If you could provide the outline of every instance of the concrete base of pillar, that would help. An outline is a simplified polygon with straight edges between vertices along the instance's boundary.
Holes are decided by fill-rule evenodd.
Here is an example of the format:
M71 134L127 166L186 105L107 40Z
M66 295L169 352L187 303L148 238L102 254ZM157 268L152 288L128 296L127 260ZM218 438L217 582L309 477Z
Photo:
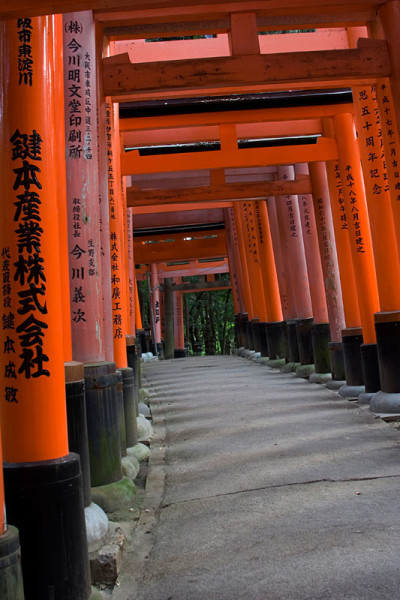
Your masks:
M137 476L140 470L140 466L138 460L133 456L125 456L121 458L123 477L127 477L133 481Z
M176 349L174 349L174 357L175 359L182 358L186 358L188 355L187 349L185 348L182 349L180 348Z
M0 598L3 600L24 600L24 595L22 575L21 564L21 555L18 530L10 525L4 534L0 535Z
M354 400L356 401L360 395L361 394L365 392L365 386L358 386L354 385L354 386L346 384L339 388L338 392L340 396L346 399L350 400Z
M298 362L288 362L281 367L281 372L283 373L287 373L296 372L296 370L300 365L300 363Z
M331 373L314 373L316 372L310 374L309 381L311 383L326 384L331 381L332 377Z
M109 523L108 517L101 507L92 502L89 506L85 508L85 518L89 552L94 551L101 547L108 531Z
M327 382L326 385L327 388L333 391L337 391L342 387L346 385L346 381L345 380L341 380L333 379L333 378Z
M150 457L150 451L149 447L144 444L140 443L130 448L127 448L127 455L136 457L136 458L139 462L139 463L146 460Z
M133 482L128 477L124 477L119 481L106 485L92 488L92 499L107 513L112 513L118 510L129 508L131 506L136 494L136 488Z
M255 353L255 350L247 349L245 349L245 350L242 354L243 357L248 358L252 357Z
M315 365L313 364L303 365L301 364L296 370L296 376L300 378L307 379L315 372Z
M261 356L255 360L256 363L262 365L268 365L269 359L270 361L269 357L267 357Z
M280 369L286 364L286 360L284 358L280 358L278 359L270 359L264 363L269 367L272 368Z
M363 405L369 405L372 399L376 392L367 392L367 391L359 395L358 400L358 404Z
M261 353L256 351L250 358L251 360L256 361L261 358Z
M370 407L370 411L380 417L391 416L389 417L400 416L400 393L390 393L379 391L371 398Z

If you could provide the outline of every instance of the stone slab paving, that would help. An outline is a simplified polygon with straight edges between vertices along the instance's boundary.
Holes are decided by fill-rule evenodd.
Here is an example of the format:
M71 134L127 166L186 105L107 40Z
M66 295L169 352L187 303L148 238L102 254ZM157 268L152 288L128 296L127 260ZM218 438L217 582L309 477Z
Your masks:
M238 357L194 357L145 364L145 384L150 390L155 432L145 506L132 547L127 553L119 587L115 593L115 600L382 600L400 598L400 430L370 415L367 408L347 401L323 387Z

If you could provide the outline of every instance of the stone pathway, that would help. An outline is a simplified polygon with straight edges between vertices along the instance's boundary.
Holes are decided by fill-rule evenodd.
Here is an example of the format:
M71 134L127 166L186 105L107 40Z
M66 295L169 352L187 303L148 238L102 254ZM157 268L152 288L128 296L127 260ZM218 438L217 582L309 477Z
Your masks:
M146 495L146 504L141 516L133 546L126 554L120 585L112 597L118 600L334 600L393 600L400 597L400 430L370 415L367 408L344 400L325 388L237 357L193 357L145 364L145 384L150 390L155 432Z

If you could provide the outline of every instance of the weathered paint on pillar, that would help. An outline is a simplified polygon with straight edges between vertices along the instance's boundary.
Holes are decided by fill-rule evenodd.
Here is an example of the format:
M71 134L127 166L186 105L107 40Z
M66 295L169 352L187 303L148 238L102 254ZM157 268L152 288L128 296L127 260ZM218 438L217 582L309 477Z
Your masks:
M348 221L343 193L343 188L338 161L330 161L326 163L327 176L331 202L331 208L335 237L338 260L346 327L353 328L361 326L361 321L356 283L354 273L353 261L348 230L349 226ZM334 131L333 125L330 119L323 119L323 130L325 135L334 136Z
M134 289L135 267L134 258L133 235L133 208L127 208L127 232L128 254L128 272L129 276L128 283L129 318L128 325L128 330L131 335L135 335L136 324L135 323L135 304Z
M346 211L348 217L350 244L353 260L354 273L358 294L360 312L364 343L375 343L376 339L373 314L379 310L379 302L370 228L361 168L359 149L356 138L352 114L344 113L335 117L335 126L339 157L339 165Z
M6 521L5 502L4 489L3 466L2 468L3 462L2 452L1 433L1 428L0 430L0 466L1 464L0 471L0 536L4 533L6 529Z
M330 202L329 189L325 164L320 162L309 163L309 169L312 182L313 196L313 200L316 222L318 236L319 248L324 279L326 298L331 337L332 342L341 342L342 337L341 332L346 326L340 278L338 258L336 248L334 230Z
M0 203L1 251L3 285L2 292L2 327L0 336L2 385L0 391L0 415L2 426L4 460L11 462L31 462L58 458L68 453L68 447L64 374L64 357L61 328L62 319L61 308L60 264L57 210L57 194L54 188L54 173L57 168L55 137L47 134L56 128L54 102L61 100L54 97L54 88L49 86L49 75L52 69L51 29L53 25L51 17L25 18L1 24L1 56L8 68L3 70L0 88L4 91L1 100L0 141L2 150ZM21 58L21 46L29 50L30 61Z
M102 26L96 22L96 79L97 103L98 160L99 211L100 232L101 284L102 292L103 314L103 330L105 354L105 361L114 362L113 334L112 317L112 296L110 272L111 272L111 264L109 248L109 213L108 190L108 159L106 143L106 105L103 91L102 68L102 60L108 53L103 51L104 38Z
M173 292L174 302L174 341L175 349L185 349L184 336L184 329L183 306L183 296L182 292Z
M228 258L232 289L232 295L235 313L244 312L244 306L241 295L241 290L240 285L241 285L239 272L241 274L240 265L238 265L236 258L238 252L238 248L234 249L235 242L232 235L230 221L227 209L224 209L224 216L226 236L226 241Z
M309 283L313 317L315 323L324 323L328 321L328 315L321 259L319 249L317 229L312 196L311 194L303 194L298 196L298 200L300 217ZM295 166L295 174L308 174L308 165L305 163L300 163Z
M124 248L122 247L124 236L123 230L124 226L123 219L121 179L120 175L119 160L118 105L107 103L106 108L106 135L108 166L109 217L110 222L109 243L110 243L112 306L114 358L117 368L127 367L126 338L127 331L126 288L126 273L124 269Z
M161 326L160 303L160 293L158 273L157 263L152 263L150 273L151 300L154 323L155 337L154 344L161 344Z
M239 286L240 312L245 312L249 313L249 311L252 307L251 298L248 275L247 264L242 259L241 255L238 235L235 220L233 208L228 208L225 212L226 218L225 222L227 231L229 231L230 239L232 243L233 260L237 271L238 282Z
M400 267L387 174L385 167L386 163L385 151L382 134L380 116L374 86L358 86L353 89L355 119L358 136L368 210L370 222L376 271L380 307L381 311L388 311L397 310L400 306Z
M248 286L247 291L248 296L245 300L248 317L251 321L255 316L255 309L253 305L253 299L251 291L251 276L249 270L245 245L240 209L237 202L235 204L233 210L236 234L237 236L241 267L244 275L244 284Z
M67 204L66 183L66 168L65 153L60 151L56 153L57 167L54 173L54 187L58 192L58 218L60 249L60 275L63 324L63 335L64 361L68 362L72 360L71 316L70 303L69 267L68 246ZM56 98L64 98L64 86L62 62L63 34L63 22L62 15L52 15L54 36L52 45L53 51L53 68L50 77L54 73L54 86ZM54 107L57 126L53 132L56 138L55 147L61 149L65 148L65 135L64 106L63 102L55 102Z
M135 307L135 313L136 329L139 330L143 328L140 306L138 290L137 281L135 276L134 283Z
M67 195L68 241L70 284L71 322L73 359L78 361L89 362L101 361L105 359L103 328L100 247L99 198L98 174L97 137L96 60L95 41L95 29L91 10L77 13L68 13L63 15L64 40L64 74L65 146L67 177Z
M284 320L292 319L298 317L296 302L293 288L290 284L289 268L287 264L288 256L284 246L284 241L281 237L279 229L277 210L277 203L275 197L268 197L267 202L267 207L274 253L282 311Z
M258 318L262 321L267 321L267 316L263 285L261 273L261 263L258 248L254 210L254 201L235 203L234 207L235 221L237 225L239 217L243 224L242 228L244 243L244 247L247 263L249 275L249 280L253 309L254 314L252 318Z
M298 318L303 319L312 317L312 309L308 275L300 219L300 214L297 196L282 196L276 198L278 220L280 233L288 253L288 266L290 274L291 285L294 287ZM294 180L295 176L293 166L278 166L278 177L282 179Z
M268 321L275 322L282 320L282 311L277 274L276 269L271 234L267 209L266 201L257 201L254 203L255 211L255 218L258 246L262 270L262 276L264 287L264 295L266 304Z

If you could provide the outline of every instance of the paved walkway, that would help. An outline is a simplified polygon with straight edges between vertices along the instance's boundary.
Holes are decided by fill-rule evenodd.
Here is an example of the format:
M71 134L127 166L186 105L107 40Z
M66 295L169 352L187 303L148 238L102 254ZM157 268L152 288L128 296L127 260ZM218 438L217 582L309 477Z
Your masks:
M117 600L389 600L400 599L400 430L373 417L366 408L342 399L325 388L237 357L195 357L147 364L144 368L145 384L150 389L155 432L146 498L146 511L142 512L132 550L128 552Z

